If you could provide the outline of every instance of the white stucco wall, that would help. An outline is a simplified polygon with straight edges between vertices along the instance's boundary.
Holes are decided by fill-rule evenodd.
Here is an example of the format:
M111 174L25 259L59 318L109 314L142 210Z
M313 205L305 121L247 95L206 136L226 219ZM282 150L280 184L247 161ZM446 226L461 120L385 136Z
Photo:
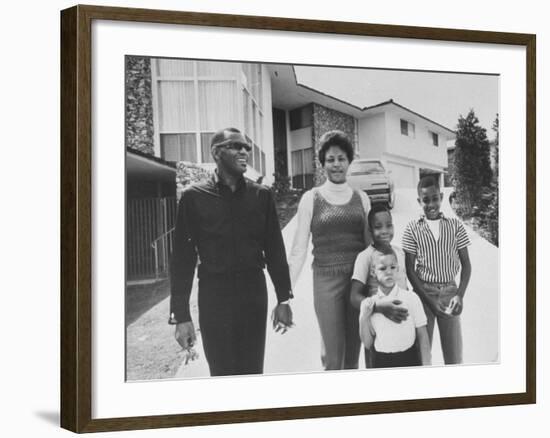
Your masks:
M425 120L408 112L397 109L393 107L388 107L386 114L386 152L395 156L423 162L431 168L443 168L447 166L447 151L446 147L447 137L444 130L439 129ZM408 136L401 134L400 122L401 118L415 124L415 137ZM439 135L439 146L434 146L429 131L431 130Z
M386 141L386 122L384 113L380 113L363 119L358 120L358 150L359 158L380 158L385 149Z
M394 106L390 105L382 108L382 113L370 115L358 121L359 152L359 158L380 158L393 173L392 177L397 181L399 187L415 187L418 181L420 170L425 168L442 173L447 166L447 143L450 136L448 132L418 116ZM402 135L400 123L401 118L415 124L415 137ZM439 146L434 146L430 132L434 132L439 135Z

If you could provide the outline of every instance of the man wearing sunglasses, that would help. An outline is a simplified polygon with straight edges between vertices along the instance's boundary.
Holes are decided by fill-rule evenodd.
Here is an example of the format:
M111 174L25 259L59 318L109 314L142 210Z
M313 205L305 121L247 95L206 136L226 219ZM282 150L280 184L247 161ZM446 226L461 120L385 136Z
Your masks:
M199 292L198 296L199 320L204 350L212 376L263 373L267 312L267 293L264 270L266 266L274 285L278 303L272 314L274 329L283 333L293 325L292 314L288 301L292 297L287 260L274 202L269 188L244 179L251 147L242 133L233 127L217 131L211 141L211 152L216 164L216 170L208 181L192 185L184 191L179 202L171 270L171 308L170 323L176 325L175 337L184 350L191 348L196 340L195 329L189 312L189 301L195 269L198 259Z

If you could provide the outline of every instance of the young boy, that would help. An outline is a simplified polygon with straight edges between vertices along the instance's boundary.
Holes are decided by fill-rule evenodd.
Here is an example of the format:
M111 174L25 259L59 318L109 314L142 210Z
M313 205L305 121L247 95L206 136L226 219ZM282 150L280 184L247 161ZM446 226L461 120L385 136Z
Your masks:
M378 291L378 282L374 273L372 261L374 253L379 249L390 245L397 255L399 270L395 280L402 289L408 289L405 271L405 257L403 251L397 247L390 244L394 234L393 222L391 214L387 207L382 204L374 204L369 211L367 219L369 229L373 242L366 249L359 253L355 261L351 284L350 299L352 305L359 310L363 307L371 305L376 312L382 313L395 322L399 322L407 317L407 311L397 299L391 302L378 303L379 307L375 307L376 296ZM373 368L374 353L368 349L365 349L365 363L367 368Z
M367 296L372 296L376 294L378 290L378 283L371 267L373 254L376 250L387 246L391 246L397 255L399 264L401 268L396 280L401 288L407 289L407 281L405 273L405 259L403 251L398 247L391 244L394 234L393 220L390 212L386 206L382 204L374 204L371 208L367 217L368 227L372 237L372 243L364 250L358 254L354 264L350 297L352 305L357 308L360 308L361 301Z
M419 219L413 220L406 227L403 238L407 276L414 290L423 301L428 321L427 327L430 343L432 345L435 320L437 321L445 364L462 364L462 337L460 317L463 307L463 298L470 278L471 268L467 247L470 241L462 223L456 218L447 218L440 211L443 194L440 190L438 179L433 176L424 176L417 186L418 201L424 213ZM460 282L457 288L455 278L460 270Z
M378 283L377 304L390 300L399 300L409 313L408 317L398 324L379 313L372 313L362 306L360 318L360 335L365 348L371 348L374 344L374 368L381 368L426 365L431 365L431 350L426 326L427 320L420 299L414 292L402 289L396 282L396 277L399 271L397 256L393 249L389 245L374 252L372 259L372 267Z

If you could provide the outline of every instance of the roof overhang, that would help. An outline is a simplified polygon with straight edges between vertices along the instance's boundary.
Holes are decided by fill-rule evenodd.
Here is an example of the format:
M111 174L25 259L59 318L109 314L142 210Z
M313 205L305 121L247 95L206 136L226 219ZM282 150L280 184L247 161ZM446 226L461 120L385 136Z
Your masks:
M311 103L315 103L330 108L357 118L361 118L361 108L339 99L316 90L298 82L293 65L276 64L272 64L267 67L271 75L272 99L272 106L279 109L286 110L291 110Z
M359 107L347 102L329 95L303 84L299 83L293 66L282 64L272 64L267 67L271 75L272 98L272 103L273 107L285 110L291 110L312 103L316 103L354 117L357 119L361 119L387 111L391 108L400 112L405 112L426 122L435 131L445 135L449 139L455 138L456 133L452 130L391 100L386 101L369 107Z
M138 179L142 181L171 182L175 183L176 173L176 165L156 157L137 151L127 148L126 155L126 175L128 179Z

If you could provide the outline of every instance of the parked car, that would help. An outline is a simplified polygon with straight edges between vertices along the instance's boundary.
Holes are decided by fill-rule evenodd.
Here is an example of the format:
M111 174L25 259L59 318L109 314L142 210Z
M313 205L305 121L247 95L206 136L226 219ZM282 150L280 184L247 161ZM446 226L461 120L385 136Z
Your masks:
M365 192L369 197L371 203L382 202L387 203L389 208L393 208L395 200L394 185L392 180L380 159L374 159L367 158L363 159L357 159L352 162L348 168L347 179L351 187Z

